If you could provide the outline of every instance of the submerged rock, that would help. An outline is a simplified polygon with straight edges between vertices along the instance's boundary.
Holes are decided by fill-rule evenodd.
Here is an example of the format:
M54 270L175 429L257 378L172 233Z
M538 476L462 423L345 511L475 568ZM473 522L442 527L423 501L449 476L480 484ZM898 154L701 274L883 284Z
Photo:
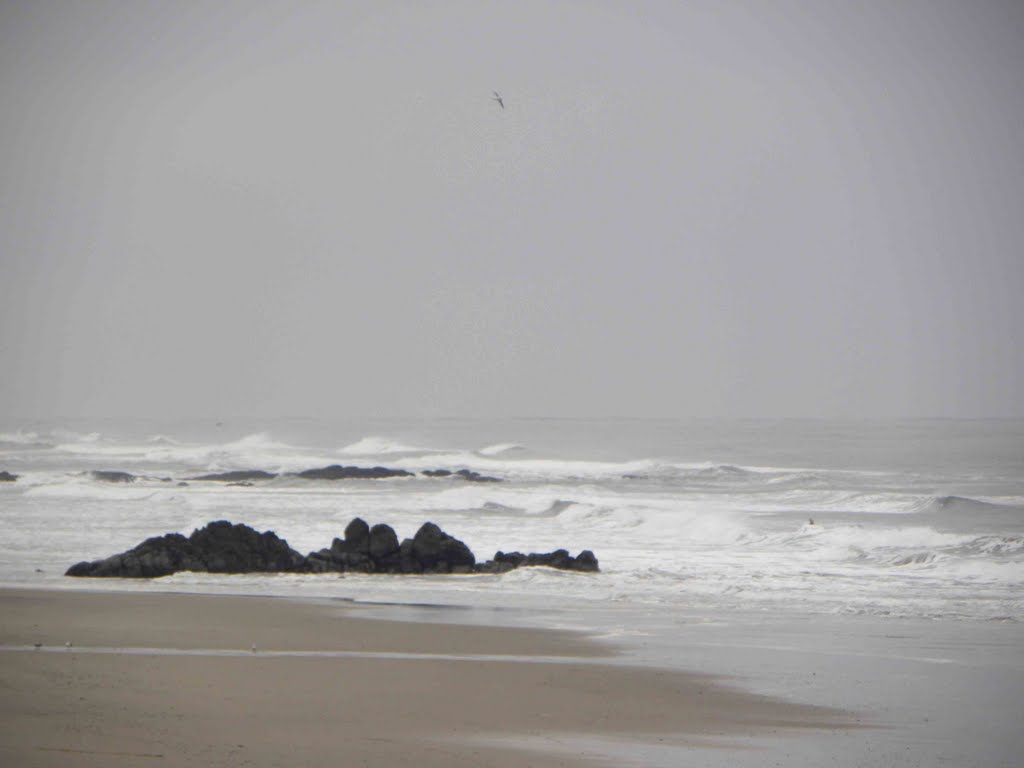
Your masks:
M467 469L463 469L456 472L455 474L470 482L479 482L484 483L497 482L501 482L501 479L494 477L481 475L481 474Z
M118 471L113 471L95 470L90 473L94 480L112 483L130 483L135 481L136 477L128 472Z
M525 554L518 552L505 553L498 551L492 560L481 565L480 570L487 572L502 572L525 566L544 566L562 570L567 570L585 572L599 572L599 565L596 556L589 550L584 550L575 557L570 556L567 550L560 549L549 553L535 553Z
M502 482L501 478L486 476L474 471L467 469L463 469L455 471L444 469L435 469L431 470L423 470L422 475L430 477L457 477L472 482Z
M19 476L6 471L0 471L0 482L15 482Z
M275 478L277 474L259 470L238 470L221 473L216 473L190 478L195 481L217 481L231 483L243 483L258 480L267 480Z
M415 476L415 473L401 469L380 466L368 467L335 465L304 470L290 475L304 479L317 480L372 479L383 479ZM214 473L188 478L197 481L215 481L231 483L249 482L274 479L277 474L260 470L237 470L220 473ZM421 474L428 477L456 477L472 482L501 482L500 478L485 476L467 469L455 471L444 469L424 470ZM127 473L100 473L106 475L125 474Z
M297 473L297 476L306 479L336 480L345 479L381 479L397 477L410 477L414 474L405 470L380 467L365 468L353 466L331 465L323 468L307 470Z

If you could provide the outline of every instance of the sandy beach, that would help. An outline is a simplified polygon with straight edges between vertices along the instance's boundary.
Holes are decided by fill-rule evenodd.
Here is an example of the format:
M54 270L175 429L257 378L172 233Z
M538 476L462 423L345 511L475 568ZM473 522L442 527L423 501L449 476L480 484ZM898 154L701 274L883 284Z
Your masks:
M614 664L608 647L567 632L360 619L358 607L255 597L0 590L0 763L13 766L206 765L271 766L436 766L523 765L545 766L594 764L587 756L540 752L547 740L600 738L638 742L705 745L779 730L842 727L849 722L836 712L751 694L704 675Z

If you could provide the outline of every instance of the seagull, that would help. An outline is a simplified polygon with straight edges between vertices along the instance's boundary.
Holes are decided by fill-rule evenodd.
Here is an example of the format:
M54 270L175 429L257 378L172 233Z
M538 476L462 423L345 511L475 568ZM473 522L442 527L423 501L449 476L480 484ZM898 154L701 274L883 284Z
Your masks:
M493 98L499 105L504 110L504 104L501 96L497 91L493 91Z

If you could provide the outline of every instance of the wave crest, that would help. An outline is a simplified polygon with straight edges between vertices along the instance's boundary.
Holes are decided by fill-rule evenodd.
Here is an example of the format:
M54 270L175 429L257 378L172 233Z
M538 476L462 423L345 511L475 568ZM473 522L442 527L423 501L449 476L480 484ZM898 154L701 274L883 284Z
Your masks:
M499 443L482 448L476 452L479 454L488 457L525 450L525 446L515 443Z
M338 449L337 454L352 456L370 456L425 453L439 452L439 449L420 447L406 444L394 439L377 436L366 436L355 442Z

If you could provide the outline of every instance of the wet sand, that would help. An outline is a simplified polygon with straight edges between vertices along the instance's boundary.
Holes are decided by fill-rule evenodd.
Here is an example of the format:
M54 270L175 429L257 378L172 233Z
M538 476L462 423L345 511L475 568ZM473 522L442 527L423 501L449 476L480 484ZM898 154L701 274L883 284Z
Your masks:
M522 766L525 758L516 741L535 750L564 737L672 744L729 744L758 734L844 727L850 722L842 713L752 694L708 676L612 663L608 647L569 632L360 619L358 607L257 597L24 590L0 590L0 764L13 766L210 765L245 766ZM581 756L531 751L526 764L540 767L587 765Z

